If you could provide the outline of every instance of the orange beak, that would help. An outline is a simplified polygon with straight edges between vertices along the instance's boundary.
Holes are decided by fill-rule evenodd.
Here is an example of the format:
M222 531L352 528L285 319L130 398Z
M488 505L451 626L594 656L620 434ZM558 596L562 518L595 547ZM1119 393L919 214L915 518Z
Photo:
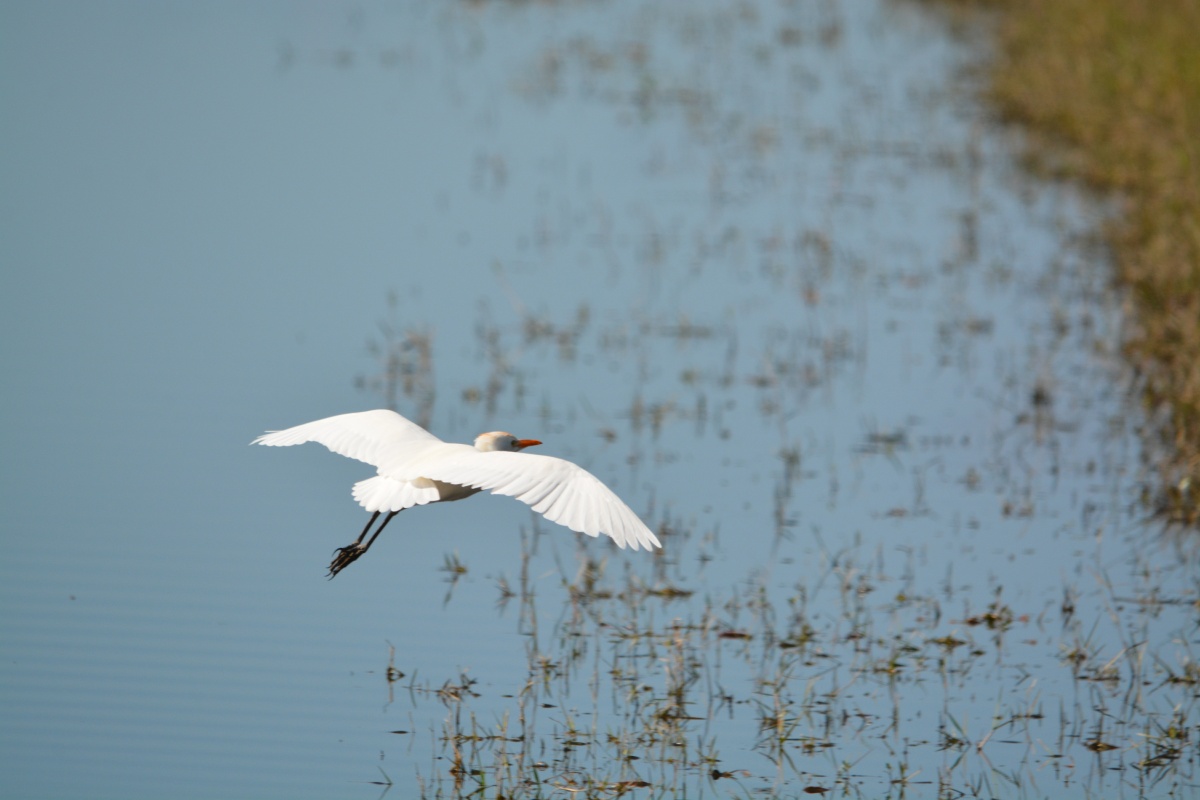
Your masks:
M540 445L543 443L539 440L527 439L520 439L516 443L519 449L524 449L533 446Z

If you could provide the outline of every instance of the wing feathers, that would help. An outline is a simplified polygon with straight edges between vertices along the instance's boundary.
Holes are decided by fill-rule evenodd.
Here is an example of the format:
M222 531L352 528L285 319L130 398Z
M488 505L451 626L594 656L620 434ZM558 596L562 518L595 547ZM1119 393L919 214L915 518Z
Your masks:
M287 446L318 441L333 452L380 467L385 463L401 459L412 452L418 452L434 444L441 444L441 440L395 412L388 410L374 410L340 415L319 420L276 432L269 432L255 439L253 443L270 446Z
M537 503L533 505L533 510L538 513L544 515L549 508L555 503L562 494L566 487L565 482L552 486L549 490Z
M423 476L435 480L482 489L497 494L511 496L526 503L549 520L594 537L604 533L609 536L621 547L648 548L661 546L656 537L626 504L596 477L570 462L553 457L511 452L481 452L467 449L450 458L432 459L419 463Z

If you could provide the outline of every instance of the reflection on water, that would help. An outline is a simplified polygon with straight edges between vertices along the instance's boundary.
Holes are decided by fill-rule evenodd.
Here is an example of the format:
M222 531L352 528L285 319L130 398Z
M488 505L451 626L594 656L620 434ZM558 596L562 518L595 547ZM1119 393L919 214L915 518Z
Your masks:
M126 156L147 169L108 178L132 197L159 197L152 165L168 171L225 258L183 252L175 270L156 239L119 247L103 236L65 262L114 257L107 285L90 292L34 270L20 278L27 297L55 297L77 324L108 307L104 323L66 331L19 307L9 319L40 335L36 365L5 346L16 373L40 376L49 362L89 376L87 405L48 371L12 407L39 434L6 434L29 468L6 487L5 530L34 530L49 502L64 508L42 541L10 533L3 573L3 790L12 796L281 795L526 796L573 794L1069 796L1186 794L1194 789L1196 549L1141 519L1139 425L1120 363L1119 301L1108 292L1104 256L1087 243L1093 212L1067 188L1029 184L960 81L970 54L933 19L904 4L716 3L476 4L243 12L245 25L201 21L140 14L143 40L177 45L151 55L184 75L149 76L139 91L176 103L175 83L192 81L263 128L228 131L191 107L218 176L187 172L145 143ZM367 556L327 584L323 565L366 521L344 490L371 471L321 452L284 454L243 447L258 432L356 408L389 404L449 440L500 427L521 432L602 477L661 535L661 554L632 553L569 533L502 499L417 509L396 519ZM41 486L51 459L92 476L65 501ZM88 49L111 41L49 17L19 24ZM34 264L48 246L26 233L2 254ZM243 203L253 226L220 217L223 202ZM184 235L148 201L137 211ZM92 195L91 216L121 214Z

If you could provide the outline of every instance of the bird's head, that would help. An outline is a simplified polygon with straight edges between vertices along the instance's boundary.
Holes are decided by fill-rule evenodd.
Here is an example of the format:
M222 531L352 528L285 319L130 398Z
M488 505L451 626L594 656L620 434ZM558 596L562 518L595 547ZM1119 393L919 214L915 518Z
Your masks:
M518 439L510 433L498 431L480 434L475 440L474 445L477 450L485 452L492 451L503 451L518 452L528 447L543 444L539 440L527 439Z

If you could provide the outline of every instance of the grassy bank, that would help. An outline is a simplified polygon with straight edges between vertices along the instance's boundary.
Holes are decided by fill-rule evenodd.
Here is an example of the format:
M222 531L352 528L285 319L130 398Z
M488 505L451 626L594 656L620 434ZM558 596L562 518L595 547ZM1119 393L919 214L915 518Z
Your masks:
M1167 456L1163 456L1160 509L1173 520L1200 523L1200 43L1200 0L992 0L979 3L997 12L998 47L988 93L1005 116L1022 124L1029 133L1029 159L1037 169L1119 193L1123 212L1105 230L1117 262L1118 278L1129 287L1135 306L1134 330L1128 344L1129 354L1146 379L1146 403L1171 409Z

